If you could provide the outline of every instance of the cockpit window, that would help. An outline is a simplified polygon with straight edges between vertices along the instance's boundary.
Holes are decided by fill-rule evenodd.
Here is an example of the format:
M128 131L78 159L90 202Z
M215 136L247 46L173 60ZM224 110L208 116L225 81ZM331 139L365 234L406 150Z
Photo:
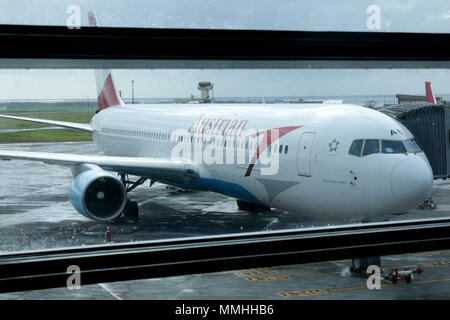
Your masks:
M361 151L363 142L362 138L361 140L357 140L353 141L353 142L350 149L349 153L351 154L359 157L361 155Z
M409 153L415 153L422 152L422 151L415 141L414 139L409 139L404 142Z
M407 153L407 151L402 141L384 140L382 140L382 152L385 153Z
M364 156L375 153L379 153L379 140L372 139L370 140L366 140L363 154Z

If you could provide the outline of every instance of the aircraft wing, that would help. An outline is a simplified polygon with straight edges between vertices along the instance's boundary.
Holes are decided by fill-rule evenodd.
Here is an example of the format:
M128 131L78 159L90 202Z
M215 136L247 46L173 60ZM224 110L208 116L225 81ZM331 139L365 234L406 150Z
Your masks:
M178 160L137 157L123 157L95 155L80 155L70 154L48 153L6 150L0 150L0 160L10 160L14 159L34 161L63 166L72 167L79 165L86 164L96 165L105 170L118 172L146 177L161 181L182 182L189 178L199 178L199 171L197 166L186 160Z
M92 133L93 130L90 124L76 123L60 121L42 119L23 117L12 116L6 115L0 115L0 118L6 118L10 119L26 121L44 124L52 125L81 131L86 132Z

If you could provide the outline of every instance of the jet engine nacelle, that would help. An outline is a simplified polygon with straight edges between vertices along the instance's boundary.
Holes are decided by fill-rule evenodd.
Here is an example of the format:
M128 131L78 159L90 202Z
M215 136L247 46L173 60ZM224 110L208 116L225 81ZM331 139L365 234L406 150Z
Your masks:
M127 202L126 190L121 181L114 175L99 168L99 170L88 170L81 173L76 176L71 185L70 192L70 199L76 210L86 217L98 221L108 221L117 218L123 211Z

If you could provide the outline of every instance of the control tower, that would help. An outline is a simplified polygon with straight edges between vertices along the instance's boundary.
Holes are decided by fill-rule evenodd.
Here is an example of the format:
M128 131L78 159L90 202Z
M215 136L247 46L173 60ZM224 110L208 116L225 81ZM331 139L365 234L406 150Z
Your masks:
M213 90L214 86L214 85L212 82L208 81L202 81L198 83L198 89L201 93L200 102L205 103L209 103L212 101L213 97L213 96L210 95L210 90Z

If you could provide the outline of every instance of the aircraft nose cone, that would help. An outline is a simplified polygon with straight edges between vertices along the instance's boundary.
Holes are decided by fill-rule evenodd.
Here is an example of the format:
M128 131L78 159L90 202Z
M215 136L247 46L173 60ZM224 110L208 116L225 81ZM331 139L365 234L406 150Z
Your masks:
M426 200L431 193L433 185L433 176L432 171L427 162L420 158L416 157L416 158L405 160L396 164L393 168L391 176L391 182L392 192L396 201L395 207L400 211L404 211L414 209Z

